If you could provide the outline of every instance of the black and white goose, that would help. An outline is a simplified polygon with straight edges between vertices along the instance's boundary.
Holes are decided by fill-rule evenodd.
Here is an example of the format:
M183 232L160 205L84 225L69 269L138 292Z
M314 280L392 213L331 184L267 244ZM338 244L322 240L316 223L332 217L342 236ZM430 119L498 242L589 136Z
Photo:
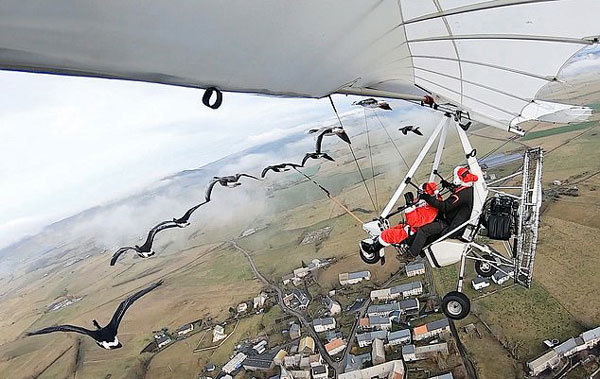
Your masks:
M303 167L303 165L292 163L280 163L282 164L272 165L268 166L263 169L261 174L261 178L264 178L268 172L269 171L273 171L278 173L288 171L293 168L299 168Z
M243 184L239 181L241 177L246 177L261 181L260 179L248 174L240 173L234 175L229 176L217 177L213 177L213 180L209 184L205 194L205 198L206 202L210 201L213 188L217 183L225 187L233 188Z
M128 308L137 300L157 287L164 282L161 280L143 289L121 302L112 317L109 323L103 327L94 319L92 322L96 329L92 330L77 326L69 325L60 325L48 327L35 331L26 333L26 336L45 334L56 332L72 332L87 335L94 339L97 344L104 349L111 350L121 348L122 344L118 341L117 333L119 325Z
M420 136L423 136L422 132L419 129L421 128L415 126L410 125L398 129L401 131L403 135L407 135L409 133L407 132L412 132Z
M116 251L113 255L111 259L110 265L114 266L118 259L121 255L129 250L133 250L137 253L139 257L144 258L148 258L156 254L152 249L153 241L157 233L164 230L177 227L178 228L182 228L188 225L186 224L178 223L174 221L163 221L152 228L149 232L145 243L141 246L136 245L133 247L130 246L122 247Z
M316 152L312 152L310 153L306 153L302 161L302 166L304 166L306 162L310 159L318 159L322 158L331 161L335 161L333 158L326 153Z
M310 134L317 133L316 149L317 153L321 151L323 137L328 136L337 136L345 142L351 145L351 141L345 130L341 127L325 127L321 128L314 128L307 131Z
M182 217L178 218L173 218L173 222L177 224L182 225L182 227L185 227L189 225L189 219L194 212L200 207L205 204L209 202L207 201L203 201L205 202L200 203L189 209L186 212Z
M391 106L385 101L381 100L377 100L373 98L368 98L363 100L357 101L352 103L352 105L356 105L361 106L367 108L380 108L386 110L392 110Z

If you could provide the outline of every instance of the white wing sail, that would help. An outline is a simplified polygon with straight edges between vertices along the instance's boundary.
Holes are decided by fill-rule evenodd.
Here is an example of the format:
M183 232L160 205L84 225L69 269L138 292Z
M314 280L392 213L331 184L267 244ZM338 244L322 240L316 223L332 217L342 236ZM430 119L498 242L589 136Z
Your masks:
M474 118L505 129L532 118L564 122L584 118L590 111L548 102L540 103L535 98L543 86L554 81L563 64L580 49L596 42L600 27L596 19L600 11L600 0L503 0L481 1L449 0L309 0L298 2L233 0L225 2L174 0L168 2L158 1L7 0L0 3L0 69L125 79L202 88L214 86L222 90L287 96L322 97L332 93L347 93L419 99L427 92L471 112Z

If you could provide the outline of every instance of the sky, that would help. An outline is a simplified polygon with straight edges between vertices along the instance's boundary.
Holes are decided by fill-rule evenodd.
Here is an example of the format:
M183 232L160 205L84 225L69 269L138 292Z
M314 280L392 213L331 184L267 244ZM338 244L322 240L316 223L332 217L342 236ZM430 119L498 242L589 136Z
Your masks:
M102 204L139 190L165 176L187 169L193 169L248 147L278 139L315 121L330 118L333 113L328 100L276 98L243 94L225 93L222 107L217 110L210 109L201 104L202 90L146 83L33 74L0 71L0 86L3 90L0 99L0 178L0 247L10 244L24 235L36 232L43 226L98 204ZM340 107L344 110L351 101L340 95Z
M0 199L0 248L38 231L44 226L91 207L106 203L137 191L165 176L187 169L193 169L248 147L275 140L332 116L329 100L277 98L244 94L225 93L223 104L218 110L209 109L201 103L202 90L138 82L58 76L0 71ZM592 48L577 54L563 72L566 76L600 71L600 49ZM340 112L347 112L354 97L334 96Z

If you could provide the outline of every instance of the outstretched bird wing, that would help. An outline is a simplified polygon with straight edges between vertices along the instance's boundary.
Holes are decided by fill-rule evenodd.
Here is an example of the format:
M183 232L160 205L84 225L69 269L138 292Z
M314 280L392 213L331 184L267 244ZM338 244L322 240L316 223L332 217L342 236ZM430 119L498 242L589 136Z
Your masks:
M313 129L310 129L306 132L309 134L315 133L319 131L321 129L315 128L311 128Z
M114 266L119 257L124 253L129 250L135 250L135 248L133 247L128 247L122 247L115 252L112 257L110 263L111 266Z
M336 161L333 158L326 153L323 153L322 158L323 158L330 161Z
M205 201L205 202L200 203L189 209L186 212L181 218L177 219L173 219L173 223L174 222L178 224L184 224L188 222L192 214L196 210L201 206L207 203L209 201Z
M423 136L422 132L419 129L419 127L415 128L412 131L416 134L420 136Z
M118 327L125 313L130 306L137 300L159 286L164 282L161 280L141 290L124 300L120 304L113 315L110 322L106 327L112 329L116 335Z
M301 165L303 168L308 159L312 158L312 153L307 153L303 158Z
M267 166L269 167L265 167L262 171L261 174L261 178L264 178L269 170L277 171L276 170L274 166Z
M349 137L345 131L340 132L342 133L336 133L339 137L340 138L345 142L349 144L351 144L351 141Z
M322 129L320 133L317 136L315 147L315 150L317 154L321 153L322 146L322 142L325 134L332 129L329 128L327 129Z
M398 129L400 130L398 131L401 131L403 135L407 135L408 131L408 127L403 127Z
M45 334L56 332L73 332L77 333L84 334L94 337L95 331L89 330L85 328L77 326L71 325L56 325L58 326L53 326L30 332L26 332L26 336Z
M211 180L211 181L208 186L205 193L205 198L206 202L210 201L211 199L211 194L215 184L219 182L219 179L218 178Z
M391 106L386 102L382 102L377 106L380 108L386 110L392 110Z
M144 244L137 249L138 252L142 252L146 253L150 252L152 247L153 241L157 233L163 230L176 227L180 227L178 224L172 221L163 221L152 228L149 232L146 240Z
M242 177L248 177L253 179L261 181L260 180L260 179L254 176L248 174L242 173L241 174L237 174L235 175L236 181L239 181L239 178Z

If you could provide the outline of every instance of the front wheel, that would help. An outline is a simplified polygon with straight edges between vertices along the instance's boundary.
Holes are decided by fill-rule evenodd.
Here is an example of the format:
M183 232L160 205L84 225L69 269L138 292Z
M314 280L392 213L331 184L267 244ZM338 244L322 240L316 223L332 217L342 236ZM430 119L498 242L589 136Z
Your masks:
M360 257L363 261L364 262L368 264L375 264L380 261L380 257L378 253L369 253L365 251L362 249L359 250L360 254Z
M469 314L470 310L470 302L467 296L460 292L456 291L452 291L445 295L442 301L442 309L444 313L447 317L455 320L459 320L465 318Z

